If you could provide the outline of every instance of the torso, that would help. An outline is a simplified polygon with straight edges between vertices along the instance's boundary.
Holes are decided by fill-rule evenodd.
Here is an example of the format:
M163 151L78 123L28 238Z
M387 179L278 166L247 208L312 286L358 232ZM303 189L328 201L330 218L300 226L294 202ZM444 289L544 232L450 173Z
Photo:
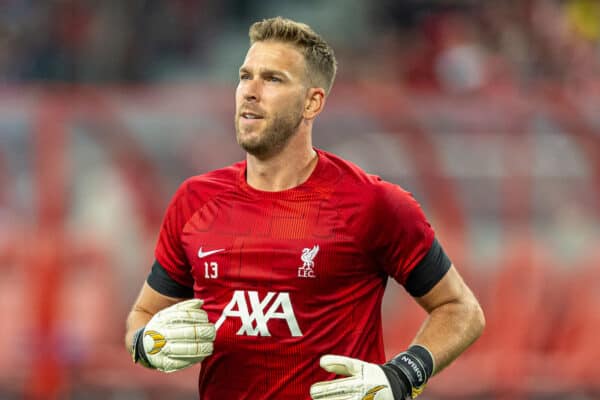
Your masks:
M244 163L237 164L209 180L205 178L187 181L187 208L190 215L182 229L180 239L196 297L204 300L204 308L217 328L214 354L203 362L200 379L200 397L205 400L218 399L309 399L308 390L312 383L333 377L319 368L318 359L324 354L339 354L379 363L384 361L380 308L387 277L356 234L362 215L368 212L369 193L360 193L360 184L346 185L346 171L320 152L320 160L314 173L304 185L282 192L260 192L249 187L244 180Z

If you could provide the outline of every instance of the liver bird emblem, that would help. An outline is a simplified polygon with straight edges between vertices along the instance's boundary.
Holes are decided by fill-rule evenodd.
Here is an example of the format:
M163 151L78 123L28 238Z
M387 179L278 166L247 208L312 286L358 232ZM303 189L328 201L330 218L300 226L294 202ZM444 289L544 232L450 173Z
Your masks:
M304 263L303 267L306 268L313 268L314 266L314 261L313 261L320 249L318 245L315 245L312 249L308 248L304 248L302 251L301 259Z

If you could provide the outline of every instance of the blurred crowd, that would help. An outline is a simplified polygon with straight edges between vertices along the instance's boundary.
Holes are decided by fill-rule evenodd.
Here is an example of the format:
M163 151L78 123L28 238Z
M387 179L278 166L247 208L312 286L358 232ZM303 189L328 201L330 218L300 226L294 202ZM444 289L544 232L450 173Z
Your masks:
M235 79L236 70L247 43L247 27L253 21L270 16L281 15L307 22L332 42L340 60L340 79L392 80L421 89L459 92L470 91L511 82L527 85L533 81L546 78L576 85L600 73L600 2L596 0L509 0L503 1L445 0L341 0L296 2L287 0L136 0L125 1L57 0L43 2L32 0L5 0L0 3L0 82L16 83L36 81L88 83L199 80L225 81Z

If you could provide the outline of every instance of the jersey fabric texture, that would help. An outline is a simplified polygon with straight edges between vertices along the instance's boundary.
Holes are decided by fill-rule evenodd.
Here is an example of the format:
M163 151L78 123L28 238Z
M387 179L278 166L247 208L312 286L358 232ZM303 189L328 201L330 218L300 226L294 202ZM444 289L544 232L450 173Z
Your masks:
M450 263L435 240L433 231L418 204L410 194L399 187L366 173L352 163L318 149L318 163L308 180L297 187L280 192L265 192L250 187L245 180L246 162L187 179L176 192L166 212L155 251L156 263L147 283L165 295L187 294L204 300L204 308L217 329L213 355L203 361L199 381L199 397L204 400L229 399L309 399L310 384L335 377L319 367L319 358L325 354L343 355L374 363L385 362L381 318L381 302L389 275L404 286L411 282L410 293L425 294L448 270ZM424 259L429 273L416 278L408 276Z

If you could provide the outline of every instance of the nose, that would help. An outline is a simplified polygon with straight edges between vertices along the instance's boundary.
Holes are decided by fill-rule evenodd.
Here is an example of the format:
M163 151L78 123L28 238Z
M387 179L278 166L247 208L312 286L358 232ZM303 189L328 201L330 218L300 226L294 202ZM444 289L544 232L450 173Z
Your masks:
M260 99L260 90L259 83L257 79L250 79L245 81L242 85L241 92L243 97L245 101L250 102L258 102Z

